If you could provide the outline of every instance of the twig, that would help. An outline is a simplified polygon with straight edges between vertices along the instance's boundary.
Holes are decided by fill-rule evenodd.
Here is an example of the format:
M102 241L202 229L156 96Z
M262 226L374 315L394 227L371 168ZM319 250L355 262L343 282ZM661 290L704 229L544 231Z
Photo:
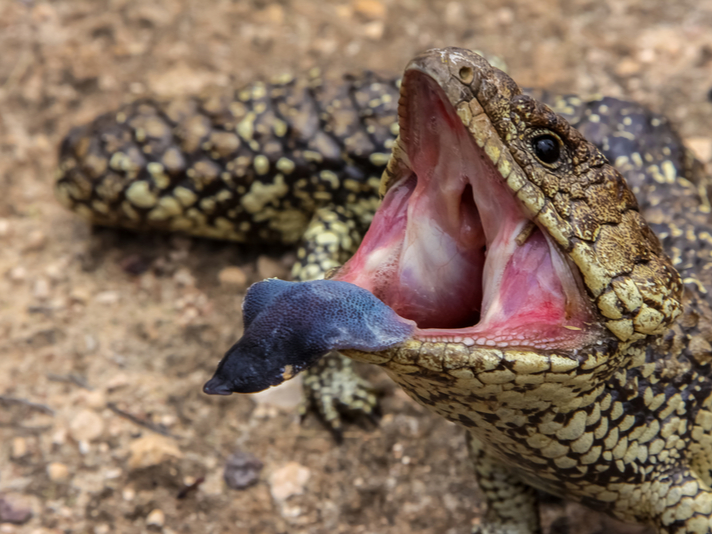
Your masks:
M46 405L29 401L25 399L14 397L0 395L0 403L8 405L19 405L24 406L32 410L37 411L49 415L54 416L55 412L53 409Z
M60 375L52 373L49 373L46 375L48 380L57 382L70 383L74 384L84 389L91 391L94 389L88 383L85 378L77 374L71 373L64 375Z
M140 426L162 435L169 437L178 438L178 437L169 431L161 424L155 424L149 421L147 421L121 409L114 403L107 403L107 407L119 416L123 417Z
M25 426L20 424L14 423L8 423L0 422L0 428L11 428L15 434L28 435L37 435L52 429L52 425L34 426Z
M192 484L188 485L181 489L177 495L177 499L183 499L187 497L190 493L198 489L199 486L205 481L205 477L201 476L195 480Z

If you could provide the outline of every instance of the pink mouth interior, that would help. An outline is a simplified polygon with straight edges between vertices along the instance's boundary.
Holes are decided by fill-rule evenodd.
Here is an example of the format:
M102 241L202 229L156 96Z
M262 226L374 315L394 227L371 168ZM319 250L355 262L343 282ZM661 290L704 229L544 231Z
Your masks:
M530 220L484 151L477 146L437 84L428 75L410 70L404 79L408 97L401 105L401 140L410 161L410 169L389 189L357 253L342 268L334 279L352 283L370 291L402 317L416 322L417 336L492 346L520 345L565 348L580 339L590 318L579 280L567 261L539 227L535 226L525 241L516 237L530 225Z

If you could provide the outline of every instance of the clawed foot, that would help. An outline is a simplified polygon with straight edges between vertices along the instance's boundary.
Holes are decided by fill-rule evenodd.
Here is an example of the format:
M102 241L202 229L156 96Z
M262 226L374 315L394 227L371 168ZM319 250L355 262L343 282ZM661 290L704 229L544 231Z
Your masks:
M321 419L334 436L337 442L341 442L343 438L343 423L345 419L354 420L365 419L377 425L380 415L380 411L377 396L372 385L366 380L357 375L353 368L353 362L335 351L325 356L305 373L303 384L305 395L305 399L300 408L300 414L303 418L310 412L315 412Z

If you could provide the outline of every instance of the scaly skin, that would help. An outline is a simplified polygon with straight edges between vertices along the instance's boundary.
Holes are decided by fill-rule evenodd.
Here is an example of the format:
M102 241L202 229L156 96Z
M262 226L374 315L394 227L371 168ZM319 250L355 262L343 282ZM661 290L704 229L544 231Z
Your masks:
M482 533L539 532L535 487L572 498L625 520L652 523L662 532L711 532L712 404L709 371L710 342L707 259L712 241L705 178L665 119L630 103L604 98L583 99L535 93L588 137L621 172L640 199L640 207L616 170L560 116L520 93L514 82L473 53L453 49L444 54L432 52L416 60L414 66L431 74L442 86L479 143L489 138L487 154L507 170L513 190L580 270L601 327L594 339L575 350L503 349L412 340L393 353L366 354L348 351L350 357L380 365L416 400L470 430L469 449L490 507ZM354 252L378 204L375 181L394 143L396 81L366 77L335 84L316 78L304 84L288 80L271 85L258 84L227 98L168 105L138 103L72 133L61 149L58 195L68 206L100 224L174 230L229 239L302 242L295 277L302 280L318 278ZM313 373L307 377L308 393L324 417L339 429L338 405L369 413L375 404L364 384L350 391ZM529 153L525 135L534 126L555 131L571 149L563 167L545 170ZM388 169L393 176L402 157L397 146ZM328 357L320 367L341 369L343 358L330 365ZM662 240L662 245L648 229L640 213Z
M408 126L408 77L410 72L425 73L438 83L475 141L501 173L503 180L541 230L546 232L579 271L596 317L574 350L536 348L536 333L531 333L531 344L499 348L420 338L411 339L399 348L374 354L346 351L347 356L379 365L417 401L470 431L469 449L489 505L486 525L478 531L492 533L540 533L533 487L573 499L627 521L653 524L662 533L712 533L712 405L710 303L705 287L709 282L710 213L704 178L696 176L697 184L678 174L667 160L648 164L647 173L634 182L643 201L641 210L619 172L587 141L560 116L521 92L511 79L478 56L460 49L431 51L415 59L407 69L402 91L401 136ZM550 131L562 139L564 152L556 164L548 165L537 160L530 138ZM398 141L383 180L383 191L398 181L408 164L408 154ZM632 152L622 166L642 157Z

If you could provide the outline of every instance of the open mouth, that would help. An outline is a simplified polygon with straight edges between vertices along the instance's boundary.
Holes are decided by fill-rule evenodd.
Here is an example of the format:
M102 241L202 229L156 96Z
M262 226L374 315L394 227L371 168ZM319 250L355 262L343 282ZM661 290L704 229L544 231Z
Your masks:
M484 149L479 147L438 83L428 74L412 67L404 75L400 108L400 138L396 152L399 164L397 173L358 251L333 278L367 289L401 316L417 323L416 337L424 340L458 342L468 345L569 349L581 345L582 337L590 335L591 307L577 270L544 229L535 224ZM489 121L478 121L492 128L492 135L497 135Z

